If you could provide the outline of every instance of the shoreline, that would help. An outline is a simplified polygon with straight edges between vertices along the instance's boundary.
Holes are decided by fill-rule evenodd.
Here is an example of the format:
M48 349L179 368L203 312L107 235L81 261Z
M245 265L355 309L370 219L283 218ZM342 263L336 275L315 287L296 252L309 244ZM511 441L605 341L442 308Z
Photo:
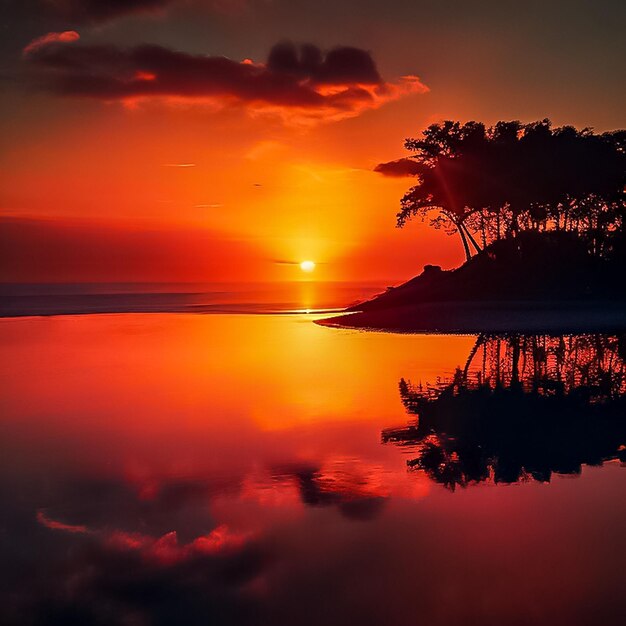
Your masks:
M314 322L325 327L415 334L424 333L464 334L497 333L538 333L571 334L592 332L617 333L626 332L626 302L571 302L557 303L545 301L537 302L527 301L491 302L447 302L429 303L374 310L350 312Z

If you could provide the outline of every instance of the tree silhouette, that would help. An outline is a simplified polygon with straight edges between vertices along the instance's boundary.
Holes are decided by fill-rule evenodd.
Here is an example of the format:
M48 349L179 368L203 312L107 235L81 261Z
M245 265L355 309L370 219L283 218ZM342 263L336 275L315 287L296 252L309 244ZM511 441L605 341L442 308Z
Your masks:
M414 448L415 456L407 463L410 467L423 471L435 481L453 489L493 478L494 482L510 483L525 480L549 481L553 472L575 474L580 473L582 464L596 465L610 459L626 460L626 368L624 362L624 336L585 335L561 337L510 335L506 336L479 336L463 368L458 368L452 378L429 386L415 386L402 378L399 384L401 399L409 413L417 416L416 422L408 426L383 430L383 441Z
M527 124L518 121L500 122L487 129L483 123L447 121L429 126L418 139L406 139L405 147L413 153L417 183L402 199L396 225L402 227L413 217L429 218L432 226L460 236L467 259L494 241L514 236L522 230L574 232L585 240L592 255L605 255L624 240L626 165L626 130L597 134L589 129L578 130L570 125L553 129L548 119Z

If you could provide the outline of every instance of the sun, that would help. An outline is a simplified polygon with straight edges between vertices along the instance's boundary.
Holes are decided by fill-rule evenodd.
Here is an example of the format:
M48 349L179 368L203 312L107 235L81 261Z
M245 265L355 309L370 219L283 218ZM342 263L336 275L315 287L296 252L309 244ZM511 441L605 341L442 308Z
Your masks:
M316 266L315 262L314 262L310 260L305 260L300 263L300 267L302 271L307 272L313 272Z

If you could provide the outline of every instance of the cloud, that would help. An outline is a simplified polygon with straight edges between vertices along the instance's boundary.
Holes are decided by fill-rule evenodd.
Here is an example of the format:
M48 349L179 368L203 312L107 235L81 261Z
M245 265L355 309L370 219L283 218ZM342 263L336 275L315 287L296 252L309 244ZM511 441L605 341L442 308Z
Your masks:
M245 155L245 158L254 161L262 160L268 157L269 155L278 153L284 148L283 144L274 140L261 140L251 147Z
M26 56L33 53L38 49L54 43L68 43L76 41L80 39L79 33L70 29L69 31L57 32L50 32L31 41L23 50L23 54Z
M155 624L179 623L183 614L185 624L225 623L230 624L253 624L258 602L248 589L265 575L274 559L275 547L263 538L235 532L225 525L218 525L204 534L183 542L175 530L156 535L143 531L131 532L111 526L96 528L69 525L39 513L37 520L43 531L28 525L30 532L44 548L36 554L22 548L17 557L28 573L28 579L21 570L11 576L13 594L7 596L4 585L1 590L8 601L2 607L2 617L11 616L10 623L23 623L26 614L30 623L68 624L72 623L91 624L107 622L116 624L145 623ZM11 567L3 562L3 574Z
M80 23L99 23L128 15L146 13L158 13L174 3L178 0L40 0L43 7L53 13L65 19Z
M192 6L198 9L202 9L225 15L240 15L249 9L254 0L15 0L21 2L28 2L32 5L31 10L43 12L47 15L76 23L87 24L99 24L134 15L153 16L159 16L167 13L178 6L183 7Z
M353 485L335 486L332 480L318 472L303 471L297 475L302 502L308 505L320 507L329 506L336 506L342 515L353 520L371 520L381 513L387 502L387 497L360 491L361 485Z
M421 165L409 158L402 158L392 161L378 164L374 169L374 171L388 177L414 177L420 173Z
M225 57L194 55L154 45L142 45L130 48L121 48L111 45L87 45L70 41L51 40L28 45L24 57L33 70L35 80L42 88L60 95L122 102L131 107L148 100L171 102L192 102L215 107L239 106L254 114L273 114L292 121L331 121L355 116L366 110L378 108L386 103L412 93L424 93L429 89L415 76L405 76L393 84L382 79L369 52L355 48L338 46L325 53L313 45L296 46L285 41L273 47L266 64L232 60Z
M210 555L233 551L243 546L247 538L244 534L232 532L226 525L221 525L211 530L208 534L196 537L192 542L180 544L177 531L171 531L156 537L138 532L131 533L126 531L117 529L109 530L91 529L83 525L72 525L52 519L40 510L36 516L38 522L43 526L51 530L60 531L73 534L96 535L104 542L113 547L124 550L138 550L146 560L163 564L170 564L199 555Z
M378 85L383 81L370 54L363 50L351 47L337 47L331 50L324 56L319 48L311 44L307 44L297 47L291 42L285 41L275 45L270 52L267 63L267 67L270 71L289 74L305 79L309 79L318 84L325 85L340 85L351 84Z
M90 531L86 526L82 525L67 524L50 518L45 514L45 512L41 510L37 512L37 521L47 528L54 530L60 530L65 532L81 534L88 534Z
M166 13L169 9L178 5L195 5L221 14L236 15L242 13L248 6L250 0L35 0L36 7L54 16L77 23L90 24L98 24L133 15L158 15Z

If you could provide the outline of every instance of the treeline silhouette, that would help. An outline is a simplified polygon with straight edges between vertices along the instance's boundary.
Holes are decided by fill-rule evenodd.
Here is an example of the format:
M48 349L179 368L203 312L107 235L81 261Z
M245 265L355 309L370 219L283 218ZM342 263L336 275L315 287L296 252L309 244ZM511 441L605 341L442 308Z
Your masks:
M463 368L458 368L451 380L441 380L433 385L414 385L404 379L399 384L401 399L408 412L418 417L409 427L383 430L382 442L414 447L416 456L408 462L410 467L424 471L431 479L451 489L489 480L499 483L512 483L522 480L549 481L553 473L578 474L583 464L600 466L605 460L618 459L626 463L626 336L585 335L560 337L511 335L505 336L482 335L477 340Z
M456 121L447 121L429 126L418 139L406 139L405 147L413 153L411 170L417 177L417 183L403 197L396 222L400 228L412 217L430 218L431 225L460 236L467 259L496 241L512 238L523 232L556 232L571 233L582 240L591 255L607 258L616 255L626 258L625 212L626 158L626 129L598 134L587 128L579 130L571 126L553 128L550 121L546 119L528 124L517 121L501 121L490 128L475 120L464 124Z

